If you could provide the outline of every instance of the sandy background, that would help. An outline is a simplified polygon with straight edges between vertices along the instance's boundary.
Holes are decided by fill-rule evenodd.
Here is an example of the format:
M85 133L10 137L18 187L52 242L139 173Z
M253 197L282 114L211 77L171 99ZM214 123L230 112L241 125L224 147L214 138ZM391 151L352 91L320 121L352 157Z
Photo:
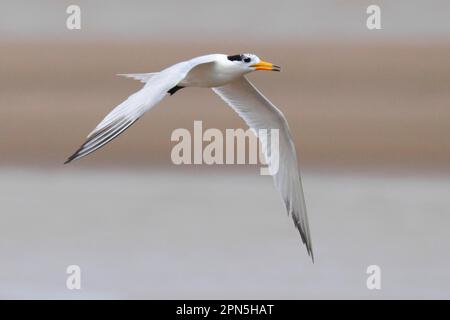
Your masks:
M448 103L450 96L450 46L390 45L343 45L333 46L321 44L303 46L251 47L240 44L231 53L253 51L266 59L283 65L282 73L256 73L248 76L287 115L302 162L306 165L335 165L354 166L395 165L405 169L442 167L447 169L450 162L450 142L448 138L450 122L450 110ZM0 132L3 142L0 146L0 164L59 164L79 146L84 138L106 113L141 86L139 82L115 76L119 73L146 72L157 71L174 62L210 52L230 52L227 45L205 45L201 48L169 45L112 44L78 45L43 43L39 45L2 43L0 47L5 60L0 77L2 92L0 115L2 122ZM170 164L171 132L177 128L193 128L193 120L203 120L205 128L245 128L245 124L210 90L190 89L166 99L118 139L91 157L89 166L103 163L118 164Z

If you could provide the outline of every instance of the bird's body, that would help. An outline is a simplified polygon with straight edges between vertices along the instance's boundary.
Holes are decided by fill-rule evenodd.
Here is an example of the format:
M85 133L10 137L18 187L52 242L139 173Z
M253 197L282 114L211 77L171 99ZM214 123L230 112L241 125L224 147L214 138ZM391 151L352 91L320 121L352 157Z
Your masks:
M192 59L190 62L196 65L187 74L183 80L181 80L179 85L185 87L205 87L209 88L222 86L235 80L242 75L242 70L231 61L227 59L227 56L222 54L214 54Z
M242 76L242 75L252 71L248 70L244 74L242 69L227 58L229 56L222 54L211 54L209 55L201 56L190 60L181 62L171 66L163 70L159 73L168 73L188 68L189 70L185 76L178 82L178 86L183 87L202 87L206 88L219 87L231 82ZM152 77L158 74L158 73L147 73L145 74L123 74L123 76L134 78L143 82L147 82Z
M182 88L193 87L210 88L237 112L245 121L253 131L279 129L279 166L273 173L275 184L283 199L288 212L291 216L307 248L309 254L313 257L311 240L304 198L295 149L286 119L283 114L248 81L245 75L250 72L257 70L265 70L280 71L279 67L267 62L262 61L254 54L244 54L228 56L224 54L211 54L178 63L156 73L130 74L123 75L145 83L142 89L133 94L109 113L88 136L86 142L65 162L67 163L87 155L105 145L123 132L145 113L163 99L168 94L172 95ZM269 136L264 138L260 137L261 143L269 168L274 166L274 156L271 147Z

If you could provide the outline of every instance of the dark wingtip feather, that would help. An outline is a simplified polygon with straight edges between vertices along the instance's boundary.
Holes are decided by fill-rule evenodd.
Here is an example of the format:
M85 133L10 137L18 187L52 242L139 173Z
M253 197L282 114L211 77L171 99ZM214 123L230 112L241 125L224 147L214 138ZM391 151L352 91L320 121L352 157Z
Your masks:
M294 223L294 224L298 231L301 237L303 243L306 247L308 254L311 258L313 263L314 263L314 256L312 246L313 245L309 242L305 233L301 227L300 222L293 213L292 215L291 213Z
M68 158L67 159L64 163L64 165L67 164L71 163L74 160L78 159L79 154L80 152L83 148L85 144L85 142L79 149Z
M284 199L284 201L287 211L288 215L291 215L295 226L299 233L301 237L303 243L306 247L308 254L311 258L313 263L314 263L314 256L312 248L312 244L308 240L307 236L300 223L300 222L294 212L290 202L288 199Z
M137 121L140 118L137 118L132 120L118 119L112 122L103 128L90 135L87 140L83 143L79 149L64 162L65 165L73 161L88 155L93 152L104 146L117 137L124 131ZM93 141L96 143L92 145L87 147L86 146Z
M64 163L64 165L71 163L76 157L78 152L77 150L77 152L70 156Z

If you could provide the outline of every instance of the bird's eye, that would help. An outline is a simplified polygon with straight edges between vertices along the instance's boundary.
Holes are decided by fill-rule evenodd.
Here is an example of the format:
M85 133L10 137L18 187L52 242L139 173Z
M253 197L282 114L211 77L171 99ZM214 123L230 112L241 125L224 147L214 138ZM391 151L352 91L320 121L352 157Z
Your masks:
M246 63L249 63L251 60L251 58L247 57L242 60Z

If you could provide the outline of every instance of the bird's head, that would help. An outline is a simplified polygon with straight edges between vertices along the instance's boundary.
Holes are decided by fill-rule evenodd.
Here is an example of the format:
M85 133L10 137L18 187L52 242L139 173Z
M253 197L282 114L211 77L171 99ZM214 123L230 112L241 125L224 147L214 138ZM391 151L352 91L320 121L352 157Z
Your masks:
M257 56L253 54L246 53L242 54L232 55L227 56L227 59L232 62L241 69L246 72L251 72L257 70L280 71L281 69L280 67L272 63L263 61Z

